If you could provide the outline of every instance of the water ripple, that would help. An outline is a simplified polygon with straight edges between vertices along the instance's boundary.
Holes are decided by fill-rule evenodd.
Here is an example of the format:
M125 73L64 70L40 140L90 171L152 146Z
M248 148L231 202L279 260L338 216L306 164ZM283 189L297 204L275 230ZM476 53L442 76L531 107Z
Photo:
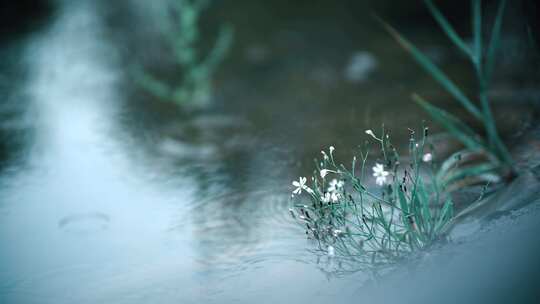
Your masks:
M195 249L198 253L198 262L205 267L214 271L227 272L229 276L256 267L260 264L273 260L296 259L298 255L305 252L305 244L301 229L290 217L288 212L289 204L288 197L282 189L274 189L246 192L242 191L225 193L208 197L198 203L188 212L194 227L194 235Z

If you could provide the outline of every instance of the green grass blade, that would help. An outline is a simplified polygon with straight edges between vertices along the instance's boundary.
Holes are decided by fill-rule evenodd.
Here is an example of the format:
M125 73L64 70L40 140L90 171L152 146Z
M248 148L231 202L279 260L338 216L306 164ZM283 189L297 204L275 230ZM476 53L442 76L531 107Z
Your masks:
M438 107L431 104L418 95L414 94L413 99L425 110L430 114L432 118L443 126L447 131L461 142L468 148L472 150L478 150L485 149L485 145L472 129L456 117Z
M442 162L436 175L436 180L439 181L443 179L450 171L458 167L461 162L466 162L473 156L479 153L476 151L471 151L467 149L463 149L453 153L446 160Z
M412 231L412 228L409 221L410 211L408 202L404 192L401 186L399 185L397 186L398 192L398 199L399 201L405 227L407 227L407 230Z
M439 25L443 30L448 37L460 50L464 52L467 56L472 57L472 53L470 49L467 45L457 33L452 26L432 1L433 0L425 0L425 3L429 10L432 15Z
M479 120L483 119L482 113L456 85L426 56L396 30L384 21L380 20L384 27L405 50L409 52L418 64L425 70L456 99L473 115Z
M472 19L473 32L474 48L474 59L475 63L479 66L481 65L482 51L482 19L481 4L481 0L472 0L472 10L473 14Z
M398 187L398 196L401 210L403 213L403 214L408 216L409 212L409 208L407 200L403 191L401 187L399 185Z
M442 209L436 224L435 225L435 234L439 234L443 229L450 221L453 217L453 202L449 198L445 203Z
M398 199L401 207L403 223L409 235L409 244L412 248L417 245L417 243L419 236L417 232L412 225L410 221L412 214L410 213L414 210L410 209L414 206L410 206L406 197L404 191L400 185L397 186L398 195Z
M495 120L492 113L489 102L488 97L486 92L482 92L480 97L485 119L483 123L485 127L488 138L489 143L489 147L485 147L489 152L497 156L500 161L507 164L511 166L513 162L510 154L507 148L502 141L498 133Z
M485 125L491 147L498 156L501 161L511 166L513 161L511 156L507 148L502 141L497 131L496 126L490 107L487 93L483 92L481 95L481 101L485 119ZM486 91L489 84L495 62L496 52L498 48L503 17L506 5L506 0L500 0L491 35L491 37L487 52L485 72L482 80L481 81L481 85Z
M426 238L430 238L431 224L432 220L431 217L431 213L429 207L429 197L426 192L424 182L420 179L417 184L417 194L418 192L417 199L419 207L418 213L419 215L417 221L421 230Z
M481 164L475 165L463 168L458 169L455 173L451 174L448 178L446 178L444 182L445 186L452 183L452 182L465 179L465 178L478 176L495 171L500 167L496 164L492 163L483 163Z
M513 164L513 159L508 149L501 139L498 135L498 133L497 133L494 140L495 147L497 150L498 154L503 162L510 166L514 165Z
M506 0L500 0L494 25L492 31L490 41L487 52L486 65L485 74L488 82L488 84L492 74L496 56L496 51L499 45L502 22L506 5Z

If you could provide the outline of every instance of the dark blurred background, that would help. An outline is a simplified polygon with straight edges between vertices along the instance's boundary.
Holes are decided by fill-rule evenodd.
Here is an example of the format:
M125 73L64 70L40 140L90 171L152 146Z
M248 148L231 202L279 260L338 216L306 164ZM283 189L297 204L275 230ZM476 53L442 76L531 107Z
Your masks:
M374 1L342 0L335 1L325 0L304 0L288 1L284 0L264 1L234 0L218 0L214 2L216 14L224 15L231 12L219 10L220 6L244 8L249 12L254 6L259 12L268 11L277 11L284 19L297 18L332 18L332 14L339 13L359 23L366 22L355 18L357 12L368 9L379 15L390 18L396 22L406 24L431 24L431 18L420 0L403 0L399 1L385 0ZM0 33L2 40L30 31L44 21L42 20L54 13L56 7L60 1L50 0L24 0L10 1L4 0L0 5ZM437 5L445 12L450 20L459 27L468 26L467 22L459 22L470 17L467 8L471 5L469 0L455 0L453 1L436 1ZM526 18L526 25L533 36L538 40L538 5L536 0L518 0L509 2L514 9L521 12ZM106 5L115 6L121 6L131 1L103 1ZM496 1L484 1L484 6L492 6ZM238 10L236 14L243 14L245 10ZM260 17L264 18L264 14Z

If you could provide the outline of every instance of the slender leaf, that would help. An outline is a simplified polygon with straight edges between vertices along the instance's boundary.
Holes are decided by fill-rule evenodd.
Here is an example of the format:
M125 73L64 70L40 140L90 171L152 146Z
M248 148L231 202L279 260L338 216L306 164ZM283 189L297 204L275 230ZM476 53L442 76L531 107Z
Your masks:
M512 156L511 155L506 146L502 141L498 134L494 134L497 136L494 139L494 143L502 161L508 165L512 166L513 162Z
M476 150L485 149L485 144L481 141L473 130L468 126L456 117L438 107L432 105L426 101L418 95L414 94L413 99L432 116L434 120L441 124L451 134L455 137L467 147L472 150Z
M491 77L496 56L496 51L498 47L500 39L501 28L506 4L506 0L500 0L499 5L496 16L495 22L492 30L491 37L487 52L487 59L485 73L488 84Z
M418 64L425 70L442 86L455 98L473 115L479 120L483 119L482 113L456 85L426 56L396 30L385 22L379 19L385 28L404 49L409 52Z
M453 217L453 202L449 198L445 203L442 209L436 224L435 225L435 233L438 234L449 222Z
M444 161L442 163L436 175L438 181L442 180L452 169L457 168L461 161L466 161L472 156L478 154L478 151L472 151L467 149L463 149L456 152L451 155Z
M472 21L473 28L474 50L474 60L476 65L481 66L482 50L482 19L481 4L481 0L472 0L472 10L473 14Z
M483 89L480 94L480 98L485 119L483 122L488 138L489 146L488 150L497 156L500 161L509 165L513 162L510 154L506 147L502 141L498 133L495 120L492 113L488 97L486 92Z
M487 52L485 72L480 80L482 91L480 95L483 110L486 120L484 123L489 137L489 141L492 147L496 152L501 161L509 165L513 163L512 158L507 148L502 141L497 131L495 122L489 104L487 93L487 88L490 83L496 56L496 52L498 48L503 17L506 5L506 0L500 0L496 16L491 35L491 37Z
M471 166L463 168L457 169L456 172L449 176L444 182L445 185L451 184L453 182L458 180L462 180L469 177L473 177L488 173L498 169L499 165L492 163L483 163Z
M401 210L404 218L404 223L408 230L411 230L410 223L408 218L410 213L408 203L403 190L400 186L397 186L398 192L398 197L400 205Z
M473 55L470 48L467 45L457 33L452 26L432 1L433 0L425 0L426 5L434 18L449 38L460 50L464 52L467 56L472 57Z
M429 195L426 193L425 186L422 180L419 183L418 190L419 196L418 194L418 199L420 203L421 207L421 216L423 224L424 232L426 234L431 235L432 227L432 220L430 206L429 207L430 203Z

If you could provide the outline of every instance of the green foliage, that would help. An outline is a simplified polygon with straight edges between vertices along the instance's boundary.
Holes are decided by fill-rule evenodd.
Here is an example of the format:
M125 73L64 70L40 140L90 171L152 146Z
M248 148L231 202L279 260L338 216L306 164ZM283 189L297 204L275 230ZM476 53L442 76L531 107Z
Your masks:
M220 29L217 40L211 50L204 56L200 46L201 38L198 22L202 12L210 2L206 0L175 0L171 3L170 12L162 22L162 31L174 58L175 68L181 75L181 81L176 84L170 84L144 71L139 70L136 74L137 82L148 92L161 99L171 101L179 105L204 105L210 101L211 95L212 77L216 69L223 60L232 43L233 33L231 26L225 25Z
M338 257L341 263L346 263L353 268L364 269L395 262L406 257L412 253L432 245L434 241L444 238L445 229L453 216L453 202L442 195L433 170L432 160L425 157L432 154L426 151L427 129L425 129L421 140L417 142L415 133L411 130L408 163L403 163L395 147L391 144L389 135L383 132L379 139L371 131L367 131L377 142L383 158L373 167L373 178L366 174L366 167L369 152L366 146L364 151L360 151L360 159L354 158L350 169L336 162L333 146L328 153L322 151L324 159L316 162L317 168L309 186L304 182L305 177L292 184L298 188L293 192L294 209L290 213L305 226L308 237L316 242L321 253Z
M440 124L466 147L468 153L474 152L484 157L481 164L475 166L475 171L470 167L465 170L460 169L457 165L447 169L461 170L453 173L445 172L440 173L439 176L445 176L449 174L455 177L464 176L476 176L482 178L486 173L495 172L505 174L512 170L513 161L507 148L502 141L498 133L489 102L488 92L500 36L502 21L507 0L500 0L496 18L491 33L491 37L486 49L483 48L482 29L482 12L480 0L471 0L473 43L472 47L467 45L431 0L424 0L434 18L451 41L459 49L469 58L476 72L478 83L478 91L477 96L480 102L474 102L441 70L413 44L392 27L383 21L383 25L404 49L408 51L419 65L425 70L476 119L483 125L487 139L485 140L463 121L440 108L429 103L417 94L413 94L413 99L430 114L433 119ZM450 183L450 179L443 182Z

